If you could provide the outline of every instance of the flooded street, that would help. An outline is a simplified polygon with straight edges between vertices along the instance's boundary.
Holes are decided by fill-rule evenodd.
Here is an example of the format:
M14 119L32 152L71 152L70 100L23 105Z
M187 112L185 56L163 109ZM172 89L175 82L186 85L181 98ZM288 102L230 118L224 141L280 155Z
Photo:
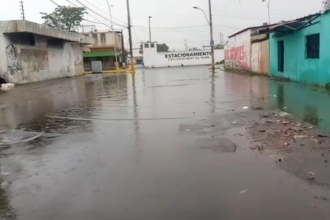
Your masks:
M1 145L0 166L1 170L0 209L0 219L18 219L49 220L62 219L171 220L261 219L270 220L286 219L317 220L330 219L330 189L329 164L322 161L318 166L323 171L316 176L321 178L322 184L313 183L298 175L318 168L309 166L320 157L306 157L299 152L287 155L272 151L262 152L251 150L252 140L246 127L252 120L256 120L260 110L268 112L279 108L330 133L329 101L330 95L321 89L293 83L272 81L265 77L226 73L219 70L213 78L207 67L185 67L141 70L134 75L89 75L81 77L56 80L20 86L0 97L1 130L15 130L42 133L40 137L29 142ZM287 164L282 165L277 162L282 157L292 158ZM330 161L330 152L328 147L321 156ZM244 105L250 109L244 110Z

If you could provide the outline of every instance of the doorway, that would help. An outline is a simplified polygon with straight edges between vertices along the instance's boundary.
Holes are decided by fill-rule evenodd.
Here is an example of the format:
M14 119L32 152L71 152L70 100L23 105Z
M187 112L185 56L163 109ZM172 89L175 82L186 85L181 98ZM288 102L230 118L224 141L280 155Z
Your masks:
M280 72L284 72L284 41L282 40L280 41L278 41L278 46L277 44L278 48L278 71Z

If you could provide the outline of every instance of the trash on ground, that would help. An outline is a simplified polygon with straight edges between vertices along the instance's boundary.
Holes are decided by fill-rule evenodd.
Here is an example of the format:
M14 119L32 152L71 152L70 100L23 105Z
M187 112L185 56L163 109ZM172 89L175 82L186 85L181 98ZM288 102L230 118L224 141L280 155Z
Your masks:
M310 180L314 180L316 177L316 175L311 171L307 174L307 178Z
M289 113L285 112L280 112L280 117L285 117L291 115Z
M246 110L247 109L249 109L249 107L245 106L243 107L241 108Z
M247 189L242 191L241 190L240 194L245 194L247 191Z
M5 83L1 84L1 90L6 92L11 90L16 86L14 84L10 83Z
M295 134L294 139L305 139L309 136L305 135L296 135Z

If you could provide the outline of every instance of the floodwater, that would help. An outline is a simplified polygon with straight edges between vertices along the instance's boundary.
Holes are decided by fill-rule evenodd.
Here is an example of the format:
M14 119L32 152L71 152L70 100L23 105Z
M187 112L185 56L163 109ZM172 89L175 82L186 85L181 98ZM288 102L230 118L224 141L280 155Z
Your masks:
M10 145L1 145L0 166L0 219L74 219L87 220L94 219L175 220L262 219L266 220L293 219L307 220L314 219L330 219L330 189L314 185L280 168L276 162L278 155L264 155L250 149L250 141L247 136L236 135L246 130L235 123L247 120L241 107L272 109L279 108L329 131L329 94L322 90L291 83L271 81L265 77L226 73L219 70L213 78L207 67L185 67L179 68L140 70L134 75L91 75L75 78L56 80L22 86L0 96L1 117L1 128L12 133L24 131L43 135L29 142ZM0 136L0 140L10 141L10 137Z

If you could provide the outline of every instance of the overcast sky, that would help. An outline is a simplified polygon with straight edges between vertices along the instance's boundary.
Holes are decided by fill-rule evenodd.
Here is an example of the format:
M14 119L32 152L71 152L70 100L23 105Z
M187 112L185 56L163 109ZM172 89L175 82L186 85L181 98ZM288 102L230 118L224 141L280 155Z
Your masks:
M166 43L171 49L175 48L177 50L184 49L185 39L189 47L199 47L209 44L209 28L202 12L191 7L196 6L203 8L208 15L208 0L130 0L131 12L133 28L133 33L134 47L138 47L139 42L148 40L149 36L148 31L148 16L152 16L151 24L152 28L152 40L161 43ZM212 10L214 26L214 37L216 43L220 41L220 31L225 37L249 26L256 26L268 21L267 8L267 4L260 2L263 0L212 0ZM293 19L320 11L322 6L322 0L270 0L270 6L271 22ZM56 6L49 0L24 0L25 12L26 19L38 23L43 23L39 12L52 12ZM107 8L106 0L78 0L102 16L102 17L91 12L86 18L91 21L105 23L111 23L105 19L110 17ZM114 25L116 29L124 29L127 23L126 0L108 0L112 6L113 4L112 13ZM20 19L19 0L0 0L2 4L0 8L0 20L7 20ZM65 0L53 0L60 5L71 5ZM110 28L103 25L97 25L97 30L105 30ZM73 3L79 5L77 0L68 0ZM127 31L125 28L126 42L127 40ZM92 24L85 21L84 24Z

